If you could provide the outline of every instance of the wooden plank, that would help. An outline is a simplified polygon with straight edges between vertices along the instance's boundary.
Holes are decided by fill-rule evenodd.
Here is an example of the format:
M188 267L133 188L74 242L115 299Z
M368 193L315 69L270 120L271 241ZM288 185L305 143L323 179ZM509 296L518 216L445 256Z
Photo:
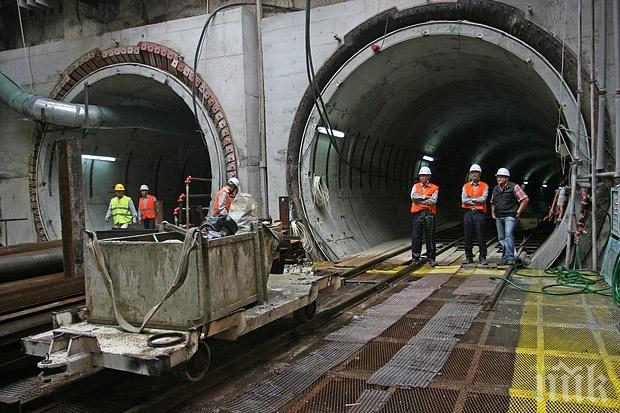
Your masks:
M14 254L26 253L30 252L62 247L62 240L57 240L53 241L34 243L27 243L8 246L0 247L0 256L4 256Z
M2 314L19 310L47 303L51 301L56 301L62 298L79 294L83 294L84 288L84 277L77 277L66 279L61 273L50 276L44 276L12 283L0 284L0 313ZM14 284L18 284L17 288Z
M84 277L84 253L83 249L84 243L85 221L84 193L82 171L82 156L81 141L74 137L59 140L57 144L58 152L58 162L60 213L62 225L62 235L65 278Z

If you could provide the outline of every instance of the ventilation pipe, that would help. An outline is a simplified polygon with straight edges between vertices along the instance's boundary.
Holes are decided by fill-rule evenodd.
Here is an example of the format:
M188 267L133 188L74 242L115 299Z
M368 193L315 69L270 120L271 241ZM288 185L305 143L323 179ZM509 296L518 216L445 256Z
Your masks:
M572 253L572 246L575 218L575 205L577 198L576 190L577 180L577 167L580 161L580 149L579 145L581 130L581 100L583 91L582 86L582 0L578 0L578 8L577 12L578 24L578 37L577 68L576 119L576 130L573 131L575 139L574 150L574 155L571 164L570 181L571 189L569 202L567 207L568 225L565 256L565 265L568 269L571 263Z
M615 178L620 178L620 5L618 0L613 0L613 30L614 52L614 62L615 82L614 86L616 90L614 98L615 102L615 169Z
M600 61L599 80L598 113L598 118L596 161L596 169L602 172L605 168L604 158L605 142L605 123L606 93L606 65L607 55L606 51L607 45L606 29L607 11L607 0L601 0L601 14L599 42L599 48L601 57Z
M88 105L88 112L84 104L66 103L35 95L25 91L6 75L0 71L0 100L6 103L10 108L31 120L72 128L99 128L104 129L127 128L136 128L163 132L169 134L186 136L193 132L193 119L189 116L183 118L154 110L136 106L126 106L110 107L95 105Z

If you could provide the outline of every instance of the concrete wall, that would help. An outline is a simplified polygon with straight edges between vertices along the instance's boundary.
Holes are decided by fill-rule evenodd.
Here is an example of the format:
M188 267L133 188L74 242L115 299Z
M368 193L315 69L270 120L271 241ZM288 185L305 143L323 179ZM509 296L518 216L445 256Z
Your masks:
M258 196L257 95L255 44L255 23L253 7L242 10L235 9L224 12L216 18L209 32L208 41L199 70L216 94L228 118L239 154L243 190ZM272 215L277 216L277 197L287 193L285 167L287 146L292 119L307 85L305 69L303 11L266 17L262 23L264 57L270 210ZM47 95L58 80L58 73L76 58L94 47L106 48L115 45L114 40L129 46L143 40L157 42L177 50L191 58L205 16L197 16L128 29L113 31L88 37L79 37L79 33L74 33L63 40L29 48L35 92ZM30 216L27 191L28 159L31 149L33 124L19 120L4 107L0 106L0 212L2 217ZM392 7L402 8L428 4L429 0L355 0L312 9L312 44L314 65L317 70L340 45L335 35L342 39L346 33L370 17ZM523 8L525 16L565 40L575 50L576 28L576 0L511 0L506 3ZM0 52L0 69L26 88L30 82L30 71L22 49ZM10 243L34 240L32 222L10 224ZM613 70L610 66L614 58L608 54L608 82L612 80ZM584 21L585 44L588 43L589 23ZM584 11L587 17L589 3L584 1ZM607 20L611 22L611 0ZM608 42L609 54L612 48L611 38ZM531 16L526 10L532 4ZM608 37L612 33L608 23ZM587 63L588 50L584 49Z
M304 42L304 12L296 12L267 18L262 21L265 74L266 107L268 154L268 167L270 179L270 193L285 194L287 187L285 169L288 140L292 122L298 105L308 85L305 65ZM333 35L343 39L346 33L369 18L392 7L405 8L432 3L446 3L446 1L408 0L354 0L349 2L312 9L311 22L311 37L312 51L315 70L319 68L340 45ZM577 37L577 0L509 0L503 2L521 8L528 18L566 42L569 47L576 51ZM612 90L613 63L611 18L612 14L612 1L608 1L607 31L608 41L607 76L608 90ZM590 29L590 2L584 1L584 17L583 21L584 41L584 65L588 65L590 53L589 49ZM277 210L277 199L270 199L271 211ZM613 109L613 93L607 93L609 107ZM532 15L528 11L528 5L532 6ZM596 15L599 20L600 11L597 7ZM599 33L595 34L597 43Z
M254 153L252 140L256 138L256 117L254 113L256 105L256 61L248 51L255 49L256 40L254 11L252 7L227 10L218 15L209 28L208 40L200 61L198 71L205 79L218 98L228 119L237 149L242 170L240 177L244 190L258 194L259 190L248 183L255 176L246 165L255 163L253 156L249 161L248 148ZM31 77L29 71L31 66L34 80L33 92L47 96L59 80L59 74L73 61L84 53L96 47L105 48L115 46L114 39L125 45L134 45L141 41L150 41L162 44L183 53L188 61L193 57L197 41L206 16L198 16L141 27L105 33L99 36L55 42L29 48L30 66L22 48L0 53L0 70L26 89L30 90ZM0 201L0 213L3 218L29 216L29 222L9 224L9 244L32 241L36 238L33 227L28 199L28 161L33 142L34 123L18 120L16 115L4 105L0 105Z

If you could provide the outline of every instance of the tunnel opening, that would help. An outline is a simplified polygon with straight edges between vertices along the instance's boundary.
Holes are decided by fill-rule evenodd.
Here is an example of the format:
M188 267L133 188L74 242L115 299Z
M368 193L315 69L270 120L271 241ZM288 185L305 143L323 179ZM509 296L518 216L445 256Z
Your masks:
M193 115L191 107L191 91L165 74L150 68L132 66L122 71L114 68L108 68L87 77L63 99L68 102L83 103L87 100L89 104L120 108L124 106L138 106L153 109L153 116L169 116L170 123L162 131L139 128L91 129L82 131L48 128L43 136L37 171L39 210L49 239L61 238L61 230L57 181L56 142L60 137L82 136L82 152L86 155L112 158L108 160L82 158L84 184L86 228L90 230L105 230L110 228L111 223L106 223L104 219L110 200L114 195L114 185L121 182L137 208L141 185L145 183L161 203L162 217L170 222L174 221L173 213L179 195L185 191L184 179L188 176L212 179L212 181L194 181L191 185L191 204L197 208L208 208L213 187L217 186L224 173L217 136L209 131L216 130L202 111L201 127Z
M291 189L299 217L303 217L319 250L329 259L338 259L389 240L410 236L409 192L421 166L429 166L433 172L432 181L439 185L438 223L461 220L460 195L470 164L479 162L483 169L482 179L494 187L494 173L500 166L511 170L512 180L522 185L530 197L528 215L540 218L548 206L554 190L566 174L568 146L557 146L558 126L576 130L577 112L572 93L558 72L533 48L500 30L478 24L458 21L424 23L401 28L374 41L381 49L377 52L367 45L338 67L322 90L332 128L344 133L344 137L332 139L321 131L322 122L315 109L299 106L304 124L291 133L291 139L299 142L288 147L296 153L296 165L288 171L297 175ZM316 181L321 182L329 194L329 205L319 203L321 186ZM581 142L580 149L587 156L587 142ZM556 230L555 238L565 237Z

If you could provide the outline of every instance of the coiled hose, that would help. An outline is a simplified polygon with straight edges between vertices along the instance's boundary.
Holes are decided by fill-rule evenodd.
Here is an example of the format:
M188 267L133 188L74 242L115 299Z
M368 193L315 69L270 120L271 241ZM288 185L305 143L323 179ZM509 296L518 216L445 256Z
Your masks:
M537 277L556 278L556 283L544 286L540 290L536 290L523 287L506 278L500 277L491 277L492 279L504 281L515 288L522 291L541 294L557 296L563 296L581 294L595 294L612 297L617 305L620 305L620 286L618 281L620 274L620 256L616 260L612 276L612 287L606 286L604 277L597 271L586 269L568 269L561 267L548 269L544 271L545 275L532 275L515 270L514 275L526 277Z

